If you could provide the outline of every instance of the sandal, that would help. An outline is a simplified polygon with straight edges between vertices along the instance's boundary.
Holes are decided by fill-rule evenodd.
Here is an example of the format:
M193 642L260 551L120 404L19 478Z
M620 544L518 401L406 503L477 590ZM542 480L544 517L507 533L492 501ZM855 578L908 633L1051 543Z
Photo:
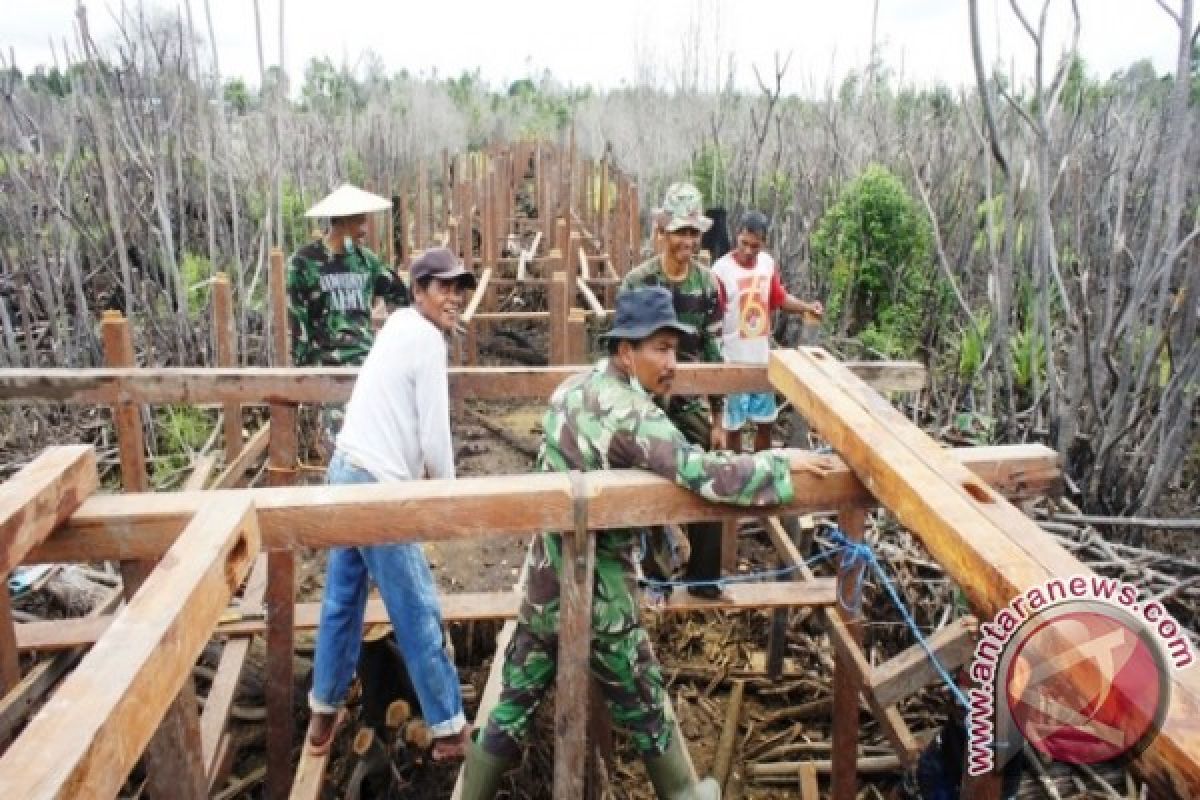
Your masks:
M346 712L344 708L335 712L313 712L311 716L308 731L305 738L307 754L318 757L328 755L334 739L346 716Z

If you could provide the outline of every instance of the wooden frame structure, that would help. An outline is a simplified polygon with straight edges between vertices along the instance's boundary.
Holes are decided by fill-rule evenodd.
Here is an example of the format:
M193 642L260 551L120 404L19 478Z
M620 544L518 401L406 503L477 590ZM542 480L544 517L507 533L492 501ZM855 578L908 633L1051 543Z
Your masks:
M206 797L232 752L223 731L249 635L264 634L267 646L267 797L314 797L321 783L322 762L295 769L292 658L296 629L315 626L315 607L295 602L295 548L494 536L562 529L585 560L597 529L739 517L741 510L714 506L654 476L638 472L502 476L384 486L295 487L297 405L346 400L356 369L234 369L227 282L213 283L219 369L137 370L126 320L110 315L102 325L107 368L99 370L0 370L0 401L51 401L110 405L116 420L123 486L130 494L96 495L96 464L89 448L60 448L49 451L0 488L0 564L112 560L121 563L129 604L115 613L62 622L13 625L2 595L0 612L0 715L36 692L20 673L19 652L91 650L0 759L0 797L113 797L138 758L144 759L151 796ZM844 365L817 348L774 352L769 367L683 366L676 393L714 394L777 388L838 451L831 470L820 472L814 455L795 451L792 463L797 498L777 515L833 510L850 539L862 539L867 510L885 506L912 530L984 617L994 613L1025 587L1051 576L1088 572L1005 499L1023 499L1053 490L1059 473L1054 453L1036 445L945 451L886 403L874 390L919 389L925 381L919 365ZM584 356L578 341L586 315L606 314L601 298L634 262L640 248L636 188L608 162L578 163L573 135L557 147L527 143L453 159L443 153L440 181L421 169L397 208L400 233L387 239L386 253L400 261L438 238L484 269L466 316L468 334L493 319L494 289L505 281L539 283L547 288L551 367L516 369L465 367L451 371L454 399L545 398ZM737 587L722 601L676 600L672 609L815 607L834 644L833 751L828 769L834 800L856 795L860 699L865 701L901 763L912 764L920 747L895 705L933 679L925 661L911 650L873 667L862 651L862 619L834 603L835 581L812 576L778 518L766 528L782 563L798 568L800 580ZM155 403L223 404L228 468L206 490L148 494L140 407ZM1157 797L1200 796L1200 678L1194 670L1173 677L1171 705L1162 731L1135 765ZM558 701L565 734L555 747L555 797L576 798L586 787L586 659L569 651L560 665ZM447 619L511 618L517 607L515 592L443 596ZM214 634L230 637L204 715L198 715L189 671L203 644ZM272 364L288 364L282 253L271 254ZM953 668L969 658L972 630L964 621L933 638L946 664ZM564 591L563 624L587 624L586 569L577 591ZM243 443L240 406L268 404L271 427ZM248 466L265 448L269 488L233 489ZM531 166L538 217L516 218L516 190ZM501 244L523 227L534 232L534 245L510 262L500 256ZM798 766L803 795L815 800L817 764ZM230 621L220 621L242 582L248 583ZM968 796L985 797L996 787L982 783ZM497 689L495 668L480 713ZM477 259L471 231L482 230ZM382 608L371 606L368 620L382 619ZM605 263L605 276L592 275L593 263Z

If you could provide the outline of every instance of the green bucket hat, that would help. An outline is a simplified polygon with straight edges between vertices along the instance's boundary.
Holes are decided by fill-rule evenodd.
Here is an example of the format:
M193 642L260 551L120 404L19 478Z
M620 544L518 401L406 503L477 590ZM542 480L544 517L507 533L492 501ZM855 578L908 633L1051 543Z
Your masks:
M657 224L666 232L672 232L685 228L692 228L704 234L712 225L712 220L704 215L704 205L702 193L691 183L678 182L670 185L666 191L662 206L654 212Z

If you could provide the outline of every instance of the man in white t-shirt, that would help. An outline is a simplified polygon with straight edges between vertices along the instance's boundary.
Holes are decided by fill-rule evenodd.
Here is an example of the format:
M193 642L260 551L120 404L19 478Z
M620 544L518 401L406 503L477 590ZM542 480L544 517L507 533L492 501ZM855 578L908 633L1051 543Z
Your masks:
M329 485L455 478L449 414L447 338L457 324L467 290L475 288L476 278L448 248L437 248L425 252L411 267L413 306L392 312L368 353L354 387L326 476ZM443 646L442 620L436 587L420 542L330 549L309 701L313 713L306 744L315 755L328 751L359 655L369 581L377 584L424 716L435 737L433 761L456 760L463 756L466 732L458 674Z
M726 363L767 364L770 350L771 314L776 310L797 314L807 314L820 318L823 314L823 306L818 300L811 303L795 298L783 287L774 257L763 250L769 226L765 215L757 211L749 211L743 216L738 229L735 248L717 261L711 269L718 280L719 300L723 315L723 350ZM756 423L755 452L770 449L772 428L778 413L774 392L734 393L727 398L720 425L728 432L736 434L749 422Z

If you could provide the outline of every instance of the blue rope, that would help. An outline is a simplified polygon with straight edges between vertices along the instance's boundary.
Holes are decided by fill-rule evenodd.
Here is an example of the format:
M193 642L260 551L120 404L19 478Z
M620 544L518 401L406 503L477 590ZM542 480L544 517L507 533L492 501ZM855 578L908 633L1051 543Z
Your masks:
M964 708L969 708L969 700L932 649L912 614L898 592L890 577L881 565L869 544L848 539L842 530L836 526L830 528L830 538L842 553L842 569L847 570L860 565L869 566L881 582L893 604L900 613L903 620L925 652L942 680L958 704ZM860 610L865 569L858 569L848 574L853 575L851 592L854 605L846 605L841 587L838 591L839 603L850 612L856 613Z
M934 666L936 671L958 704L965 709L969 708L969 700L929 644L918 624L869 544L851 540L837 525L829 525L829 536L834 547L806 560L803 566L811 566L841 554L841 570L850 578L847 582L839 581L837 592L839 604L848 612L856 614L861 610L864 582L867 566L876 575L907 626ZM661 590L679 587L720 587L733 583L753 582L784 577L800 570L802 564L782 568L743 573L710 580L660 580L643 578L638 582L644 587ZM641 532L641 550L644 555L647 551L647 532L644 527ZM848 601L843 583L849 583L850 597Z

